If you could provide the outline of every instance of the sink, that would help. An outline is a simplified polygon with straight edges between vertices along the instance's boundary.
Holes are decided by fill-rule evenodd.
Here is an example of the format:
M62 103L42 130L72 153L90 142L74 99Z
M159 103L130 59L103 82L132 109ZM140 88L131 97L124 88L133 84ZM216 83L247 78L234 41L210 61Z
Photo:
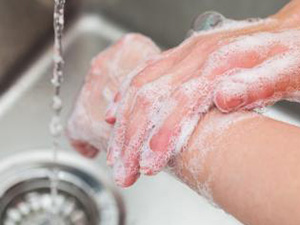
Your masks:
M1 158L14 153L32 149L46 149L51 146L51 140L49 136L48 127L50 116L50 102L53 91L50 83L52 59L51 49L47 49L44 54L23 73L21 77L2 97L0 101L0 129L1 149L0 154ZM189 224L190 225L202 223L207 224L239 224L235 220L220 210L211 206L201 197L165 173L161 174L155 177L144 177L134 186L125 190L118 189L124 198L128 225L164 225L168 224L173 225ZM68 116L78 93L89 65L91 58L125 33L126 29L118 26L100 15L82 15L69 28L64 40L66 65L65 70L66 75L62 91L62 97L65 103L64 112L64 119ZM99 165L99 170L104 170L108 175L110 171L105 166L103 153L96 161L90 162ZM67 142L63 140L63 148L67 151L72 151Z
M53 91L50 83L52 66L52 58L51 43L45 41L43 47L38 48L39 54L19 72L18 78L7 87L0 99L0 133L1 147L0 154L1 158L26 150L37 149L46 149L50 147L52 142L48 130L48 125L51 115L50 108L51 98ZM125 201L126 219L126 225L196 225L200 224L215 225L236 225L241 224L231 216L209 204L206 200L167 174L161 173L154 177L143 177L133 187L126 189L117 189ZM126 26L126 21L120 20L115 15L119 0L111 1L104 1L102 10L92 7L99 3L92 0L87 0L85 4L78 3L78 7L82 8L84 12L78 12L70 18L64 41L65 55L65 79L62 91L62 96L64 103L63 117L65 122L69 114L80 88L92 57L129 31L135 29L133 25ZM300 104L282 102L267 110L263 113L269 116L295 125L300 126ZM90 162L110 178L110 171L105 165L105 157L102 153L97 159ZM155 39L163 46L172 45L180 38L178 34L175 39L162 38ZM66 140L62 140L63 149L67 152L73 152ZM158 33L153 32L152 37L156 37ZM127 15L123 11L122 19ZM47 6L47 0L39 0L44 2ZM112 180L108 181L113 185ZM283 2L278 1L278 5Z

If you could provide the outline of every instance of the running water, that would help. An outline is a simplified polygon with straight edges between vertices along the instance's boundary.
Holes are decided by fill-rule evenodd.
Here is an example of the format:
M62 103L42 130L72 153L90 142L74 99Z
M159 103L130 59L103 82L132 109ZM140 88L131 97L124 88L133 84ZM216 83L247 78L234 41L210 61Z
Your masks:
M53 72L53 76L51 81L54 88L54 95L52 101L52 105L53 115L51 119L49 127L53 140L53 162L55 166L57 159L58 155L58 151L60 148L60 138L63 130L63 126L61 122L61 118L62 102L60 95L61 87L63 80L63 69L64 65L62 43L62 39L64 27L64 14L65 0L54 0L54 25L54 46L53 61L54 65ZM51 187L51 191L53 206L53 214L56 214L56 208L55 200L57 199L58 191L58 169L54 168L52 174L50 178Z

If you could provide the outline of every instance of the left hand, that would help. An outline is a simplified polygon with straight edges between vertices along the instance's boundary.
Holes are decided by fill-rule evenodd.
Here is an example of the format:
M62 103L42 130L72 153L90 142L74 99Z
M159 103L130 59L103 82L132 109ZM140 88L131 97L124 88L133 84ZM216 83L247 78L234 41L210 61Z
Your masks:
M249 23L237 22L212 31L204 32L194 35L175 48L165 52L155 59L147 61L143 69L137 72L131 81L124 84L121 90L116 96L114 106L118 105L118 112L113 120L114 114L108 114L109 122L116 121L109 147L108 162L114 166L116 182L122 186L128 186L134 183L141 171L149 175L157 173L166 166L172 156L182 149L201 117L215 102L218 107L224 111L231 111L224 108L224 93L243 93L243 88L231 89L227 92L228 86L223 84L233 83L239 85L251 77L251 81L260 85L267 84L262 88L253 87L249 97L253 93L258 94L256 98L246 98L252 100L244 103L250 107L256 107L255 101L268 98L278 91L284 90L291 86L291 82L283 86L279 85L277 89L267 88L270 82L265 82L271 71L275 71L274 76L284 83L292 77L296 80L295 87L298 79L293 75L298 74L300 62L298 55L298 47L300 47L300 31L297 27L296 21L290 21L290 11L283 11L269 19ZM246 83L245 90L252 86Z
M100 150L106 150L109 136L111 132L111 126L104 121L104 117L106 109L113 100L113 98L120 84L128 74L147 59L160 53L159 48L148 38L139 34L127 34L116 43L99 54L92 62L91 69L86 77L82 88L78 98L73 112L68 122L67 130L67 134L73 147L79 152L87 157L94 157L98 154Z

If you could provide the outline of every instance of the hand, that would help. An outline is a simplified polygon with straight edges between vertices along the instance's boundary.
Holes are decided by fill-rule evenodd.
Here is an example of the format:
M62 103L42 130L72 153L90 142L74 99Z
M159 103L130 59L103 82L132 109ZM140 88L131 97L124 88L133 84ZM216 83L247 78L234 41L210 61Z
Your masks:
M269 34L269 38L275 41L278 40L278 48L282 48L282 51L253 68L239 72L234 76L220 83L216 91L215 97L215 101L214 101L219 109L224 112L229 112L240 109L252 109L258 107L263 107L284 99L287 100L299 102L300 100L300 76L299 41L297 40L300 27L299 23L300 21L300 0L294 0L272 18L278 21L281 24L273 29L273 33ZM261 44L266 41L262 38L260 39Z
M159 172L169 161L172 156L181 151L202 115L212 106L215 100L216 105L222 109L223 93L231 93L232 90L225 92L224 83L238 80L246 71L256 75L255 70L259 69L260 74L264 74L276 65L276 72L281 74L291 67L297 69L297 49L299 37L299 31L295 25L295 21L290 21L285 15L290 14L289 7L278 14L269 19L251 22L230 22L219 28L212 31L204 32L194 35L182 43L179 47L166 51L156 58L148 61L140 69L135 71L123 85L116 97L112 109L117 109L117 114L112 110L107 114L108 122L113 124L116 120L112 137L109 145L108 162L114 166L115 178L118 184L122 186L128 186L135 182L139 175L140 171L149 175ZM262 93L260 97L266 97Z
M99 54L92 62L91 68L86 78L82 89L80 93L74 110L68 122L67 130L67 134L73 147L82 154L88 157L95 157L101 149L106 150L107 141L111 131L111 126L104 122L104 117L105 111L109 103L111 103L116 92L120 84L127 75L130 72L146 59L157 55L160 51L156 45L147 37L137 34L128 34L115 44Z

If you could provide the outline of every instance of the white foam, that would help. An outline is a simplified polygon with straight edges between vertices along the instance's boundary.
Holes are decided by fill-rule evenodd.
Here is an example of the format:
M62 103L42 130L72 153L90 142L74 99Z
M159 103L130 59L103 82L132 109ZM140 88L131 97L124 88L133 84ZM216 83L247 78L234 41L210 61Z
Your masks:
M299 44L300 36L300 32L297 30L290 31L284 31L280 33L267 33L263 32L261 33L257 33L253 35L249 35L241 36L237 38L233 38L228 44L216 50L216 51L209 55L208 59L204 66L203 73L204 76L210 75L214 69L220 67L220 65L227 65L232 56L236 54L244 54L247 52L257 52L256 58L257 57L265 58L269 51L271 46L279 45L291 50L295 49ZM228 70L227 73L231 73Z

